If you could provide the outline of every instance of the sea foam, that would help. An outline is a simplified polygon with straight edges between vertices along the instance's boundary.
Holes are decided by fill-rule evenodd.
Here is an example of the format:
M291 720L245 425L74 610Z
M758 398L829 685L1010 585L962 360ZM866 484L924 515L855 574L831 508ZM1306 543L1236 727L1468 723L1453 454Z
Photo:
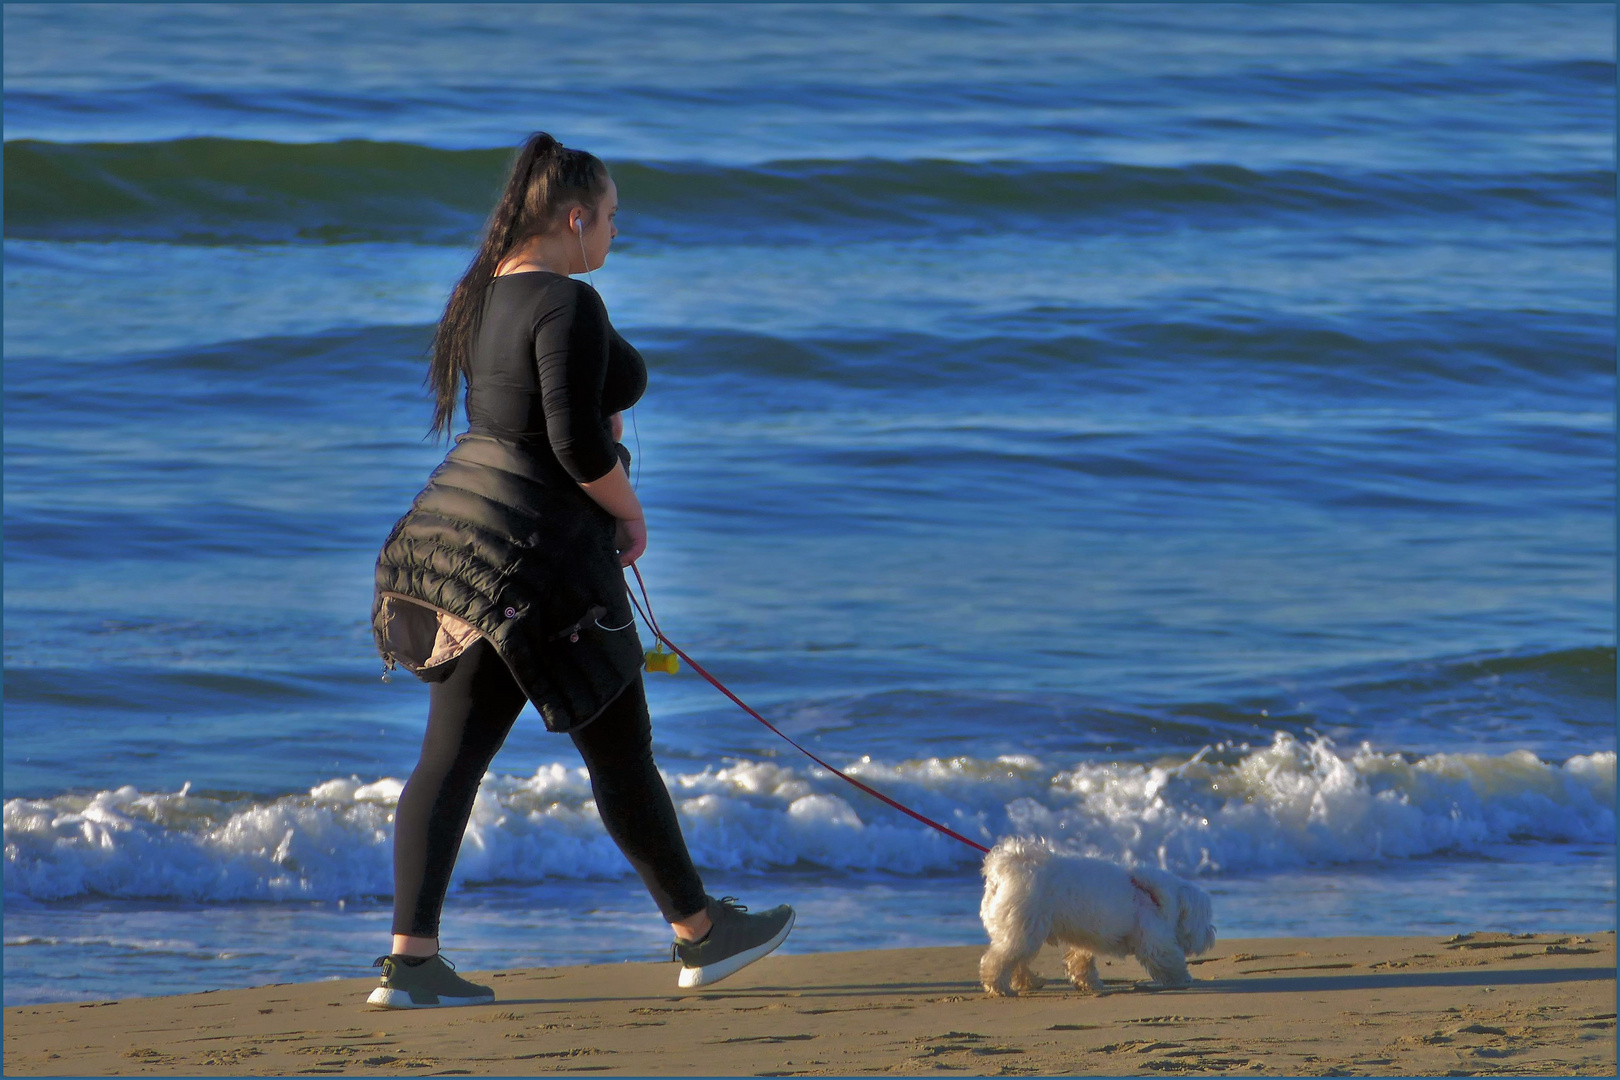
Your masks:
M1191 874L1238 874L1282 867L1386 860L1475 851L1508 842L1615 842L1616 754L1604 751L1553 764L1523 750L1503 754L1441 753L1420 757L1361 746L1346 754L1324 736L1305 741L1278 731L1269 747L1217 744L1177 762L1059 764L1027 756L853 762L846 772L981 843L1009 834L1045 835L1076 852ZM5 802L5 890L11 897L47 900L89 895L213 901L319 899L390 895L392 888L393 813L403 781L352 776L272 799L218 799L189 792L143 793L133 787ZM877 802L818 767L733 759L697 772L665 774L693 858L702 868L764 872L793 866L910 875L971 870L978 853ZM550 764L525 777L487 773L477 796L451 885L620 877L630 869L600 823L584 768Z

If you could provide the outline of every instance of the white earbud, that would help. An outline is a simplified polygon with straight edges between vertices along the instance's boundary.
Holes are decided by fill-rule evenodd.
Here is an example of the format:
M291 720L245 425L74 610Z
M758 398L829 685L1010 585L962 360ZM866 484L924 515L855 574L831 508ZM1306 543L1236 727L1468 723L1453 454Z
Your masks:
M590 280L594 289L594 281L591 277L588 258L583 240L583 224L582 220L576 220L574 227L579 240L582 256L582 264L588 280Z

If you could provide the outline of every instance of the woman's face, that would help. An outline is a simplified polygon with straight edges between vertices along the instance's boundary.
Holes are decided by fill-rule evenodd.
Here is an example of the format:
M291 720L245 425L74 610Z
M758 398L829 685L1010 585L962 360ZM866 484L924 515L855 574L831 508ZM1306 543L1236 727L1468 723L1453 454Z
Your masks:
M586 269L593 270L603 265L612 242L617 234L615 219L618 203L616 184L610 177L606 192L599 203L594 218L583 230L583 246L586 262ZM582 212L581 221L585 221Z

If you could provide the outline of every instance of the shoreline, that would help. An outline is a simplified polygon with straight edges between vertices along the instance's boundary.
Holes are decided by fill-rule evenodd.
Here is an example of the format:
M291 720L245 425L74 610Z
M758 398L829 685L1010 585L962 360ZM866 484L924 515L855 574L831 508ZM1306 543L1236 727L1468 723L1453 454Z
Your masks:
M523 1075L580 1072L638 1075L835 1075L954 1072L982 1075L1260 1074L1264 1075L1615 1074L1615 932L1581 934L1470 933L1444 937L1253 938L1224 941L1191 963L1197 983L1185 990L1156 991L1140 985L1146 974L1132 958L1098 958L1108 993L1087 996L1061 980L1061 951L1048 947L1034 965L1047 986L1015 999L991 999L976 985L977 945L770 956L709 990L677 990L674 964L622 963L465 973L496 988L497 1002L485 1007L379 1011L364 1004L376 976L101 1002L22 1005L5 1009L4 1071L9 1075Z

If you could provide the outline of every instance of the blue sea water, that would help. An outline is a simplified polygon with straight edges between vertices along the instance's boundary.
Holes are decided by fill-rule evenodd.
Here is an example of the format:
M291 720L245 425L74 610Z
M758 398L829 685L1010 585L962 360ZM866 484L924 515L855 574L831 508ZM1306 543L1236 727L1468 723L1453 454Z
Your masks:
M619 240L593 281L651 372L629 436L652 542L640 564L664 632L786 732L871 784L975 837L1038 832L1095 855L1167 866L1211 890L1222 936L1602 929L1615 927L1615 23L1608 5L380 6L6 5L4 11L4 1003L89 999L361 975L388 943L392 805L420 746L427 687L406 676L384 685L369 633L372 564L383 537L440 458L421 381L431 326L471 254L514 145L536 128L603 156L620 186ZM819 771L690 672L647 676L658 756L710 890L801 909L790 951L981 942L975 855ZM657 958L668 931L600 827L578 759L528 711L485 777L446 908L444 946L463 968Z

